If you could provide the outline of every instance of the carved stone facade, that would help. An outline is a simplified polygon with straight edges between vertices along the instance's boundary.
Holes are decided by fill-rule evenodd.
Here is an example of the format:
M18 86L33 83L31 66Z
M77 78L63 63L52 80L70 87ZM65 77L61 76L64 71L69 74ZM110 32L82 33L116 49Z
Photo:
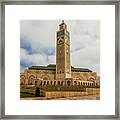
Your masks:
M97 75L95 72L73 72L72 70L71 74L71 78L70 79L66 79L60 80L55 79L56 77L55 71L51 70L31 70L30 69L26 70L23 74L22 72L20 76L21 80L21 85L33 85L37 84L42 85L55 85L53 86L60 85L81 85L88 86L99 85L100 77L98 76Z
M56 65L49 64L48 66L32 66L27 69L22 73L20 75L20 84L23 85L54 85L54 86L58 85L62 86L67 85L69 86L74 85L81 86L79 85L90 86L99 86L100 84L100 77L96 75L98 74L96 72L92 72L91 70L83 68L75 68L71 66L70 59L70 35L68 31L67 30L67 25L66 25L63 20L62 22L59 26L59 30L57 32L57 38L56 42L57 46L56 47Z

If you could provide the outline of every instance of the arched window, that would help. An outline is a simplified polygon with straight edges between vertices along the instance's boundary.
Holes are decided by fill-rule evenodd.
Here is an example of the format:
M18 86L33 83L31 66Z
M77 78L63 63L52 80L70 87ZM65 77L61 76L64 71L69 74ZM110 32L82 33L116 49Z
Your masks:
M61 71L60 69L60 73L61 75Z

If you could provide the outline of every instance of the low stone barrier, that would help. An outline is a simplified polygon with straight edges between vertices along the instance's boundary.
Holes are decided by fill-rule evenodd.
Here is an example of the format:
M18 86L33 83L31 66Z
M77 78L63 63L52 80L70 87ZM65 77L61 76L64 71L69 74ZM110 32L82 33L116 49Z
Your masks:
M100 93L100 88L86 88L86 93L87 91L88 95L99 95Z
M67 91L52 91L54 92L50 91L52 92L46 92L45 95L46 98L61 98L74 97L79 97L84 95L88 95L88 93L86 92L81 92L77 91L79 92L73 92L69 91L65 92Z
M78 97L90 95L100 95L100 88L86 88L86 90L84 91L46 91L45 93L45 97L48 98L54 98L52 99L57 98L61 98L74 97Z

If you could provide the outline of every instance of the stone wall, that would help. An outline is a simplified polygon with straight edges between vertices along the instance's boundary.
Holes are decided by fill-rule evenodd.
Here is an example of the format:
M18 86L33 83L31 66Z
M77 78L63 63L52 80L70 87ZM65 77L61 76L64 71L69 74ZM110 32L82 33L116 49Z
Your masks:
M86 88L86 93L87 91L88 95L100 95L100 88Z
M64 91L56 91L52 92L46 92L45 95L46 98L54 98L52 99L58 98L62 98L73 97L77 97L85 95L89 95L88 94L87 92L73 92L69 91L71 92L67 91L68 92Z
M74 97L78 97L90 95L100 95L100 88L86 88L86 91L82 92L76 91L57 91L47 92L49 91L45 92L45 97L48 98L54 99L57 98L61 98Z

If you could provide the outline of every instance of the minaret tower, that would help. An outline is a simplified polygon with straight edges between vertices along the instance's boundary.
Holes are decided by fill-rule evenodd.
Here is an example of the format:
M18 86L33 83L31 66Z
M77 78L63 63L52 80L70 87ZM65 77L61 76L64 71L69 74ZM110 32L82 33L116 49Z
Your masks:
M67 26L64 22L64 20L62 20L62 22L59 26L59 31L58 29L57 34L56 49L56 80L64 80L66 78L71 78L71 70L70 55L70 35L68 31L67 30Z

